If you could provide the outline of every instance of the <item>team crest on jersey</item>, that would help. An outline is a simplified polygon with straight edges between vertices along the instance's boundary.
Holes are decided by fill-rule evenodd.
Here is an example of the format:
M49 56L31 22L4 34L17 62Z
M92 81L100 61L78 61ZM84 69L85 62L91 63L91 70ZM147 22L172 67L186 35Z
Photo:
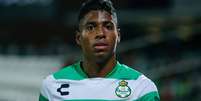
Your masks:
M121 98L125 98L129 96L131 94L131 90L129 86L128 87L128 82L127 82L124 80L123 80L119 82L119 86L116 88L115 92L117 96Z

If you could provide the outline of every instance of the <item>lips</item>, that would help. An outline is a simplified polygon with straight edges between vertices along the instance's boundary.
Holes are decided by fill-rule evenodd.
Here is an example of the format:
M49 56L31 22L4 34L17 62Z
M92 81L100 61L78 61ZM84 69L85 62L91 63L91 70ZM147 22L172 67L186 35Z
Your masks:
M94 46L107 46L109 44L103 43L98 43L94 44Z
M94 44L94 48L100 50L106 49L108 46L108 44L103 42L99 42Z

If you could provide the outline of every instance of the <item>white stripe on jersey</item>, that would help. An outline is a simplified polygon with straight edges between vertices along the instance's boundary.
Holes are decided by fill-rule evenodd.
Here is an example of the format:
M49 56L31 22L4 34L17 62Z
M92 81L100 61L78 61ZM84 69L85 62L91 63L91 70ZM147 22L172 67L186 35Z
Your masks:
M46 97L46 98L51 99L54 101L68 100L85 99L91 99L110 100L125 100L127 101L136 100L143 96L144 95L151 92L157 91L157 89L153 82L149 79L143 75L142 75L135 80L126 80L127 83L128 81L128 87L130 87L131 91L131 95L126 98L122 98L118 97L115 93L116 88L119 86L119 82L122 80L111 78L88 78L81 80L76 80L60 79L56 79L51 75L44 80L42 89L41 94ZM62 90L68 90L69 94L64 96L62 96L58 91L57 93L57 89L61 87L62 84L69 84L69 87Z

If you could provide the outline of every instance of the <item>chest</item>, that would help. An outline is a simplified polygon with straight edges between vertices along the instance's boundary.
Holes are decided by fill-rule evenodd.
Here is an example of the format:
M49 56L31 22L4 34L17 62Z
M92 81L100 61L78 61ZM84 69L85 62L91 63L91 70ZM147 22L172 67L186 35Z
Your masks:
M137 89L141 86L140 85L138 82L131 80L122 80L110 79L94 78L96 79L77 80L60 80L52 82L52 85L49 85L48 88L50 90L49 92L51 93L49 97L55 101L68 100L83 100L81 101L88 100L98 100L96 101L103 100L101 101L114 100L116 101L121 100L128 101L137 97L138 96L140 91Z

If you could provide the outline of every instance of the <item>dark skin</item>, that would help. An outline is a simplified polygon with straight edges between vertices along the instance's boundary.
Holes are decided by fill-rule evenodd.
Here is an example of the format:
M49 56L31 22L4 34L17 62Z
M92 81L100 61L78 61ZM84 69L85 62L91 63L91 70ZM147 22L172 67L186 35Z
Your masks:
M117 27L117 22L116 24L114 17L106 11L94 10L86 14L81 20L79 26L79 30L76 35L76 40L77 44L81 47L83 54L83 58L82 65L83 69L89 77L105 77L108 73L112 71L113 68L116 64L116 57L115 55L116 51L116 47L120 40L120 34Z

